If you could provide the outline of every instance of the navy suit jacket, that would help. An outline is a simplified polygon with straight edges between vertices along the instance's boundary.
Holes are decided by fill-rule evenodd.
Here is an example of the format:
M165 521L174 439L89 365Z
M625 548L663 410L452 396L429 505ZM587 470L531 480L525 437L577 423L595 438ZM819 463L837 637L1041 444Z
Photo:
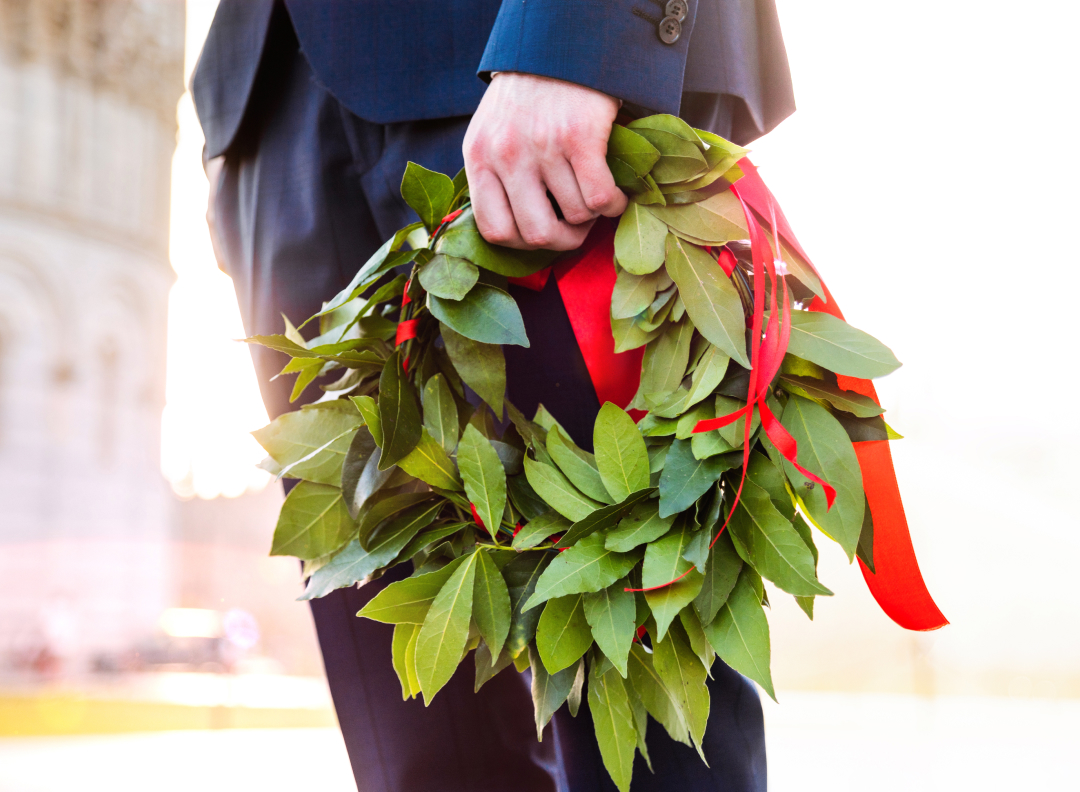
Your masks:
M745 143L767 132L794 110L790 74L773 0L691 0L680 38L673 44L663 44L656 31L664 9L664 0L409 0L405 2L377 2L373 0L284 0L302 49L320 82L353 114L377 124L471 115L487 87L484 81L492 71L516 71L554 77L590 87L619 98L640 111L680 114L691 123ZM275 0L221 0L192 81L194 100L207 140L207 157L223 154L237 136L262 58Z

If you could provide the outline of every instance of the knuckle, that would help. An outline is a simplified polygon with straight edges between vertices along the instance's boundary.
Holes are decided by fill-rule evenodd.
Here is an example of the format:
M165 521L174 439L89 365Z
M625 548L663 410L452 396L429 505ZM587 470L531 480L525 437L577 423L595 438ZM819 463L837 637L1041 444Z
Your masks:
M486 148L490 159L495 163L501 165L511 165L517 161L521 155L522 147L515 135L504 133L496 136L489 142Z
M616 199L613 188L600 187L585 198L586 205L595 212L599 212L613 204Z

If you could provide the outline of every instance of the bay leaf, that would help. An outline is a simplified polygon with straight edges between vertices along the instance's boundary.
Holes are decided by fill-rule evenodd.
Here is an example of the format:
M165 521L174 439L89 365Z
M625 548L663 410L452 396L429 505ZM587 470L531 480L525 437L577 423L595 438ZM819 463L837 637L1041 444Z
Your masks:
M613 499L605 487L598 470L594 455L581 449L555 424L548 433L546 445L548 452L555 463L568 479L584 494L602 503L612 503Z
M498 416L502 417L506 385L505 362L503 351L499 345L477 342L456 332L446 324L442 324L440 328L446 351L454 367L464 383L474 390L495 412Z
M472 612L477 555L475 551L458 567L444 585L430 607L417 639L415 666L426 707L439 690L450 680L460 661L469 635L469 625Z
M549 674L554 674L572 665L586 652L593 642L591 631L584 614L583 594L579 593L550 600L546 604L540 617L536 630L536 645L543 663Z
M653 664L658 674L670 692L688 727L691 739L700 754L704 757L701 745L710 711L710 695L706 683L707 669L692 650L681 623L674 623L664 639L654 642Z
M620 218L615 237L615 256L620 266L630 275L643 276L655 273L664 263L665 242L667 234L667 226L647 209L635 202L630 202L625 212ZM613 311L614 318L622 318Z
M730 536L726 531L717 540L712 549L706 566L702 588L693 601L693 606L702 625L708 625L713 621L735 585L743 565L742 561L731 542Z
M468 260L480 268L508 277L524 277L540 270L549 265L558 254L556 251L544 250L521 251L490 244L481 236L475 222L472 208L468 207L443 232L436 244L435 252Z
M530 665L532 674L531 691L534 709L534 717L538 741L542 742L543 730L554 714L568 698L574 686L578 671L577 666L568 667L554 674L549 674L540 659L538 652L530 647L529 652Z
M743 456L737 453L723 454L698 460L694 456L690 440L675 440L667 455L659 483L660 495L659 514L665 517L684 511L697 501L725 471L740 466Z
M419 270L418 275L420 283L428 293L447 300L462 300L477 283L479 276L479 269L468 260L442 254L437 254Z
M744 567L730 595L717 616L711 623L704 626L705 634L716 653L727 665L756 682L775 700L775 696L770 668L770 640L768 623L761 602L761 597L754 583L755 573L748 567Z
M526 457L523 464L528 482L540 497L554 509L568 519L575 522L584 518L600 507L600 503L586 496L575 488L563 474L554 466L535 461Z
M819 476L836 490L836 498L832 508L828 508L824 488L813 484L788 462L784 461L784 471L805 511L819 528L842 547L850 560L854 555L862 529L865 506L861 469L853 447L843 427L826 409L811 401L794 395L789 398L780 421L797 442L797 459L802 466Z
M620 792L629 792L634 762L634 754L638 740L633 714L624 683L614 668L600 675L594 664L588 687L588 702L594 726L594 731L604 765Z
M413 162L408 162L401 185L401 193L407 204L418 214L428 231L433 232L448 212L455 193L453 182L448 176L427 169Z
M635 643L631 648L628 660L629 681L650 715L664 727L670 737L677 742L690 746L689 728L672 692L667 687L655 669L653 658L640 644Z
M662 641L671 623L681 609L692 601L700 592L704 577L682 556L694 533L685 525L671 531L662 538L649 544L646 548L642 574L642 588L646 589L645 598L656 621L657 632L654 638L658 641ZM677 582L664 586L681 577Z
M433 487L446 490L462 490L462 483L455 465L441 445L429 434L426 428L422 428L421 439L409 454L398 462L400 469Z
M872 336L827 313L816 311L791 311L791 332L788 350L792 354L823 367L837 374L862 378L874 378L884 376L900 367L900 363L890 349Z
M350 516L344 502L341 490L337 487L302 480L287 496L280 512L274 534L270 555L288 555L307 560L311 560L330 554L346 543L356 530L356 524Z
M414 576L392 583L381 591L358 612L357 616L388 624L408 623L422 626L431 604L442 588L467 556L461 556L436 571Z
M513 538L512 547L517 550L524 550L535 546L554 534L562 533L570 527L571 523L555 511L550 511L528 521Z
M452 454L456 448L459 437L459 423L457 406L451 389L443 374L436 374L427 380L422 393L423 421L425 429L439 444L447 454Z
M694 326L708 341L745 367L749 367L750 363L746 353L745 316L741 300L733 284L716 261L701 248L687 243L670 233L666 240L666 263L668 272L677 285Z
M476 552L477 556L473 600L473 617L481 636L493 656L493 662L497 660L506 641L510 629L511 609L508 588L500 571L496 566L489 553L481 550Z
M519 345L528 348L529 344L521 314L514 299L507 293L493 286L479 283L459 301L446 300L429 293L428 306L432 314L444 324L463 336L482 343Z
M641 558L641 552L618 553L607 549L604 545L604 537L597 533L582 539L557 556L548 566L537 582L534 592L522 609L527 611L551 599L573 594L600 591L629 573Z
M636 633L636 607L634 593L624 590L630 586L629 580L625 577L597 592L587 593L584 599L584 609L586 618L592 631L593 638L600 649L616 668L625 680L627 673L627 658Z
M378 404L383 443L379 464L379 470L386 470L407 456L422 438L422 421L415 390L403 370L401 352L396 352L387 361L379 381L379 399Z
M605 547L618 552L628 552L641 545L654 541L669 531L675 519L675 515L660 518L658 500L649 500L635 506L632 512L620 521L616 530L610 531L606 534Z
M506 502L506 474L499 457L490 443L471 423L466 428L458 445L457 458L466 493L490 534L495 537L498 532Z
M527 645L533 641L541 614L539 608L524 612L522 607L527 599L533 594L537 581L552 559L551 554L544 552L523 552L511 561L503 568L502 573L507 584L511 602L511 624L505 650L513 657L519 657Z
M644 440L632 418L623 410L612 402L606 402L601 408L594 424L594 445L596 466L605 487L615 501L622 501L631 494L649 487L649 460Z

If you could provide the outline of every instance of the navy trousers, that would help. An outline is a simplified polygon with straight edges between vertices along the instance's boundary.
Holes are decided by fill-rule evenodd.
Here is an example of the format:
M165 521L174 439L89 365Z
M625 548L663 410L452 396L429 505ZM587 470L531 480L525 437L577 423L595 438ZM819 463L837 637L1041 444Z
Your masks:
M414 218L398 191L407 160L453 175L462 165L461 145L468 117L380 126L355 117L317 83L286 20L275 27L240 138L229 151L216 194L217 241L234 284L248 334L281 333L283 313L296 322L318 311L322 301L337 293L385 238ZM387 583L409 574L405 564L366 587L340 590L310 603L335 706L359 792L615 792L596 748L587 706L574 719L563 709L546 729L543 742L536 742L527 677L508 668L474 695L472 662L467 662L427 708L420 700L404 701L390 662L392 627L355 617L356 612ZM708 767L688 748L671 740L659 725L651 722L647 738L655 775L638 758L633 783L634 792L765 792L766 780L762 713L757 693L748 681L718 660L709 687L713 702L705 743ZM582 446L591 447L591 427L599 406L553 279L542 293L515 288L533 348L506 347L509 398L528 415L543 401ZM270 381L284 363L283 356L260 347L251 348L266 405L272 417L289 410L290 377Z

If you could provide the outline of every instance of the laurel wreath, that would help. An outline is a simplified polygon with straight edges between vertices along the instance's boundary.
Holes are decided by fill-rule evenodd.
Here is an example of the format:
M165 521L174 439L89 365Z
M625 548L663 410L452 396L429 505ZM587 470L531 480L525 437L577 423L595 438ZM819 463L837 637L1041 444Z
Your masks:
M278 476L300 480L284 501L270 552L304 559L305 600L373 580L393 565L412 562L412 576L384 588L358 615L394 625L392 661L405 697L433 698L472 651L476 689L508 666L531 670L537 734L565 702L574 716L586 697L604 763L620 791L629 789L635 750L648 760L645 736L649 715L676 740L701 749L709 713L707 678L716 656L773 695L765 581L794 598L811 619L815 597L832 594L818 579L814 527L872 568L873 528L852 440L895 438L875 401L840 387L837 376L882 377L900 365L886 346L833 316L803 309L822 289L812 267L780 239L769 236L788 301L790 339L781 366L762 397L799 446L798 469L769 440L756 407L728 425L700 432L701 423L746 409L755 287L775 298L779 287L755 274L745 213L733 191L746 150L664 114L613 127L607 160L618 185L632 197L615 235L616 280L610 315L617 352L645 346L640 388L627 409L646 411L638 422L616 404L604 403L595 422L592 453L579 447L543 406L529 419L507 401L503 344L529 344L518 307L506 288L507 278L530 276L552 263L554 252L515 251L487 244L476 229L463 172L452 178L409 163L401 193L421 219L396 233L313 319L319 334L308 340L287 321L284 334L247 339L291 356L281 374L296 374L294 400L319 378L324 396L254 433L269 455L263 466ZM836 494L832 507L817 480L827 482Z

